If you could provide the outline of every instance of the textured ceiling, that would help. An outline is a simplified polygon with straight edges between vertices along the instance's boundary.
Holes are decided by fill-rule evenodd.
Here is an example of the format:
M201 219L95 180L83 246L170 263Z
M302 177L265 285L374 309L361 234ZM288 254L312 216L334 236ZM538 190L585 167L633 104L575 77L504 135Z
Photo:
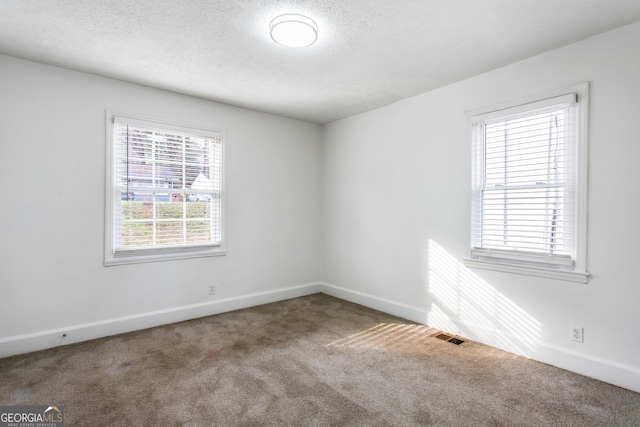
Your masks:
M0 0L0 53L192 95L229 104L322 124L376 108L640 20L640 0L299 0ZM268 26L271 18L283 13L302 13L315 20L319 28L319 40L314 46L301 49L282 47L270 39Z

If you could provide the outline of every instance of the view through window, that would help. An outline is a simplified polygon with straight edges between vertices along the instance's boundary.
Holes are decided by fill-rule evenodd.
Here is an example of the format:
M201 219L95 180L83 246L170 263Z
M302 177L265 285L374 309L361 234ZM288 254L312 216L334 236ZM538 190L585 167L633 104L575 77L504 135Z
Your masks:
M114 116L112 126L112 174L111 251L114 258L139 255L161 254L174 252L183 253L196 250L201 247L221 247L222 241L222 136L214 132L172 127L124 117Z

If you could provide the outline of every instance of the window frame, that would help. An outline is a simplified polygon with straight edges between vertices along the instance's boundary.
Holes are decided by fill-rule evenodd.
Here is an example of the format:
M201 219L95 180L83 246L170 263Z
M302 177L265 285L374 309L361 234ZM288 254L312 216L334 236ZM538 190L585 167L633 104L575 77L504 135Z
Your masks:
M475 152L476 137L474 137L474 124L484 118L494 118L529 111L533 111L550 99L575 94L577 99L575 106L576 132L574 174L575 183L574 218L575 245L572 256L572 265L561 267L559 263L555 265L538 264L520 260L513 256L514 252L502 255L496 250L488 257L478 256L478 250L473 248L474 196L475 198L473 173L471 177L470 201L471 205L470 210L467 253L463 263L468 267L562 280L580 283L588 283L589 277L587 270L587 239L588 151L589 81L551 91L466 112L471 152ZM471 155L471 173L479 167L480 160Z
M226 208L225 175L225 152L226 136L224 130L211 128L198 124L182 122L138 114L106 109L105 116L106 149L105 184L105 225L104 248L104 265L109 266L184 259L226 255L225 242L225 212ZM116 218L115 209L117 205L116 197L120 197L117 191L116 153L114 134L114 126L116 120L121 121L128 121L133 124L192 135L199 135L220 138L220 201L221 205L220 214L220 244L213 245L207 244L122 250L116 252L115 248Z

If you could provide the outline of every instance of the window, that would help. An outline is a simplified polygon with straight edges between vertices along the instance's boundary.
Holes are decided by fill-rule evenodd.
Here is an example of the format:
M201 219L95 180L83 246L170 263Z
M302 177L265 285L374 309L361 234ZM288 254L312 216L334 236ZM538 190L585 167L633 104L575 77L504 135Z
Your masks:
M105 250L105 265L123 264L172 259L219 255L223 255L223 236L222 133L157 120L107 112L107 164Z
M536 98L475 112L470 115L472 138L472 207L470 256L465 262L468 266L583 282L587 282L586 262L586 144L588 84L582 84Z

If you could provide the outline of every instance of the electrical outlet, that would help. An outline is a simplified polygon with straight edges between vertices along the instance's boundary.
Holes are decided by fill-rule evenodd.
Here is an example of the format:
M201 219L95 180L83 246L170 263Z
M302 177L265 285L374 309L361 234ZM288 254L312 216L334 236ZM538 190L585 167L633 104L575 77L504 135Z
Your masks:
M215 285L211 284L208 289L209 295L215 295L216 291Z
M582 343L584 342L584 338L583 336L584 332L584 328L582 327L572 327L571 330L571 340L577 342Z

